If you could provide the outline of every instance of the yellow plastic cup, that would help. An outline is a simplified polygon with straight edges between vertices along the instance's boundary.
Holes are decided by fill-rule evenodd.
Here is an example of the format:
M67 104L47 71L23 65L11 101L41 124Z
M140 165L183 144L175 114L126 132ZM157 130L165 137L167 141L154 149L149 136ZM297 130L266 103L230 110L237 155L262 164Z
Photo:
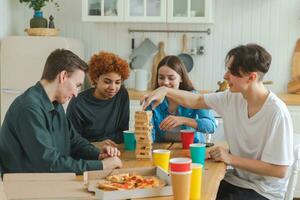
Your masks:
M196 163L192 163L191 167L192 167L191 183L190 192L190 199L193 200L201 200L201 195L202 171L203 166L200 164Z
M167 172L168 172L169 164L169 160L171 151L170 150L162 149L155 149L157 150L153 150L153 161L155 166L158 166L165 170Z

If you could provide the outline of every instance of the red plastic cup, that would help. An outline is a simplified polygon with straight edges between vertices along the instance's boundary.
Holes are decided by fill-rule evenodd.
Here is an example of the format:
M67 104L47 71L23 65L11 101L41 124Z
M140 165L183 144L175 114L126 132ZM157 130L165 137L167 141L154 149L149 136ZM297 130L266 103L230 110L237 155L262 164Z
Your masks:
M181 134L181 138L182 144L183 149L189 149L190 144L193 144L194 140L194 130L180 130Z
M192 160L190 158L182 157L177 157L179 158L174 158L170 159L169 163L170 167L170 171L175 172L186 172L191 170L191 166Z

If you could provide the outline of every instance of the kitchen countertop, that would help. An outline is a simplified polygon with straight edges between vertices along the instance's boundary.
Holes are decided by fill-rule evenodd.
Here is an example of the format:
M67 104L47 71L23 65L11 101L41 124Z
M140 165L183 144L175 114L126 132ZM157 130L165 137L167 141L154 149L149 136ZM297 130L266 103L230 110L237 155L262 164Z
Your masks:
M140 100L141 97L146 94L150 92L151 92L151 90L143 91L138 91L134 89L127 89L128 91L130 100ZM212 91L204 90L200 90L200 93L208 93Z
M279 96L278 97L288 105L293 106L291 105L296 106L300 106L300 95L296 94L282 93L277 95Z
M300 95L295 94L281 93L277 96L282 100L288 105L300 106ZM140 100L140 98L144 95L149 92L151 92L150 90L146 91L139 91L132 89L128 89L129 96L130 100ZM201 90L200 93L208 93L211 91L205 90Z

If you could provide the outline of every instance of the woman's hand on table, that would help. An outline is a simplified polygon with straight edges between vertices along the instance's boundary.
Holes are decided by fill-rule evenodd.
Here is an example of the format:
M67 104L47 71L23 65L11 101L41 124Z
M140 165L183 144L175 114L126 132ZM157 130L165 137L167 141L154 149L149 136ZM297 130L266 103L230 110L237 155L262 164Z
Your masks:
M121 168L122 166L122 162L119 157L109 157L107 158L106 158L102 160L103 170L110 169Z
M184 124L184 117L177 116L171 115L170 115L164 119L161 123L159 127L160 129L165 131L166 130L170 130L176 127L180 126Z
M232 162L232 156L229 152L229 150L225 148L220 146L215 146L217 147L213 147L207 151L206 156L207 159L211 158L211 159L215 161L219 161L223 162L228 165L230 165Z

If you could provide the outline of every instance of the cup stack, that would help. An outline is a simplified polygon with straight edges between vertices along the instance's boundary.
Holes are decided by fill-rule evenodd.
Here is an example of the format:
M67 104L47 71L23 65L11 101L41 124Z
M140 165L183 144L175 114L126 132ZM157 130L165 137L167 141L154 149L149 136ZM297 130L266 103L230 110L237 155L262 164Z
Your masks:
M136 111L135 114L135 128L136 148L136 158L152 158L152 142L153 144L152 135L152 129L153 127L151 123L152 113L152 111Z
M174 198L174 200L188 200L190 199L191 181L191 177L192 173L191 166L192 161L188 158L172 158L170 161L170 170L172 183L172 187Z

